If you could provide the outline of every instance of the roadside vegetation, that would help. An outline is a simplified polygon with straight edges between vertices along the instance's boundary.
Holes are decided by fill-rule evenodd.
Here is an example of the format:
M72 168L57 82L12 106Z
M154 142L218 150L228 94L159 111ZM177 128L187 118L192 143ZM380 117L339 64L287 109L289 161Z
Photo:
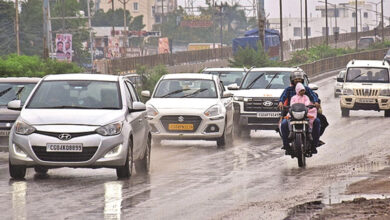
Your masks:
M0 58L0 77L41 77L50 74L76 73L83 72L83 69L73 63L59 62L55 60L44 60L37 56L24 56L26 55L18 56L16 54L12 54L7 56Z
M149 69L145 66L139 66L136 71L136 73L140 75L142 80L142 86L138 88L137 89L138 94L141 94L141 91L146 90L150 91L152 93L154 89L154 88L158 81L163 75L168 74L168 72L167 68L163 65L159 65ZM141 97L140 97L143 102L146 102L149 98Z

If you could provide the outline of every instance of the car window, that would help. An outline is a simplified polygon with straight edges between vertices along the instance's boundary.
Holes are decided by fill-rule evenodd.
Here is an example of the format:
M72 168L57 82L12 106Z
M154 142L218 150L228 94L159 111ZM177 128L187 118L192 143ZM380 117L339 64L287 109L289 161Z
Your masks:
M216 86L213 80L193 79L171 79L167 80L161 80L157 86L156 91L154 95L155 98L217 98L217 91Z
M358 67L348 68L346 79L346 82L355 82L376 83L388 83L389 81L389 73L388 69L384 68L374 68Z
M242 85L242 88L247 89L284 89L290 86L290 76L291 72L287 72L271 71L267 72L257 71L253 71L248 73L248 74L245 78Z
M31 92L34 88L36 84L37 83L0 83L0 106L6 106L10 101L17 100L21 100L22 104L24 104Z
M242 80L243 79L246 72L244 71L209 71L203 73L215 75L219 76L224 86L228 86L232 84L237 84L238 86L241 84Z
M73 80L69 81L63 80L58 81L45 81L41 83L33 95L26 108L69 108L92 109L121 109L122 107L118 83L117 82L97 81L81 80L83 81Z
M125 81L125 83L130 92L132 100L135 101L140 101L140 100L136 91L132 83L131 83L127 81Z
M387 52L387 55L390 56L390 48Z

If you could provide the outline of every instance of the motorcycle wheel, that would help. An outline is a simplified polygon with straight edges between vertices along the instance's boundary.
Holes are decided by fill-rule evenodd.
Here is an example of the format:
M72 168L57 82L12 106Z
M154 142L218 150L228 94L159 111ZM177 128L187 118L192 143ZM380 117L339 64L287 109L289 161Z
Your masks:
M298 161L298 166L300 167L304 167L306 164L305 157L305 153L303 149L304 145L303 144L302 134L298 133L297 133L295 137L294 144L296 152L296 156Z

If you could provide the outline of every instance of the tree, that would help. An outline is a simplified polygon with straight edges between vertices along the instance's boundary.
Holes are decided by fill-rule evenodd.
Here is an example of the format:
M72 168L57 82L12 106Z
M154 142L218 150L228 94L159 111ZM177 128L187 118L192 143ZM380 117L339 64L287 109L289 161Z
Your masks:
M267 54L264 50L261 44L259 42L258 46L258 50L257 51L252 48L248 47L244 48L240 48L236 54L234 56L233 60L229 60L230 66L233 67L245 67L249 68L254 66L255 67L268 67L272 66L281 65L281 64L275 61L270 60L268 55Z
M14 25L15 15L15 11L14 4L15 3L2 0L0 0L0 55L5 55L7 54L16 52L15 28Z
M43 27L43 19L42 4L43 4L42 0L31 0L22 2L21 8L20 19L20 43L21 53L27 55L41 55L43 50L43 43L42 39Z

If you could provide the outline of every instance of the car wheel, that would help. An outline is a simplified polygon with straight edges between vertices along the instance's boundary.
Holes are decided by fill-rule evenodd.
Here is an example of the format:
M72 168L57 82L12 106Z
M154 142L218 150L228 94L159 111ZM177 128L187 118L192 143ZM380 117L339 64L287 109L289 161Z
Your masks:
M163 141L159 138L152 138L153 145L161 145L161 141Z
M341 108L342 116L343 117L349 117L350 113L350 110L349 109Z
M339 96L339 95L335 93L334 96L336 98L340 97Z
M385 110L384 117L390 117L390 110Z
M149 137L147 141L147 144L145 153L143 159L142 159L135 161L135 168L137 173L148 173L150 169L150 165L151 151L151 138Z
M120 179L125 178L130 178L132 174L133 156L133 146L132 141L133 140L129 139L128 148L128 152L124 166L123 166L116 168L117 177Z
M23 179L25 177L26 171L26 167L24 166L16 165L12 165L10 161L9 162L9 170L10 176L14 179Z
M34 167L35 172L38 174L47 174L48 170L47 168L38 166L36 167Z
M252 130L245 128L241 127L240 130L240 137L243 138L250 138L250 131Z

